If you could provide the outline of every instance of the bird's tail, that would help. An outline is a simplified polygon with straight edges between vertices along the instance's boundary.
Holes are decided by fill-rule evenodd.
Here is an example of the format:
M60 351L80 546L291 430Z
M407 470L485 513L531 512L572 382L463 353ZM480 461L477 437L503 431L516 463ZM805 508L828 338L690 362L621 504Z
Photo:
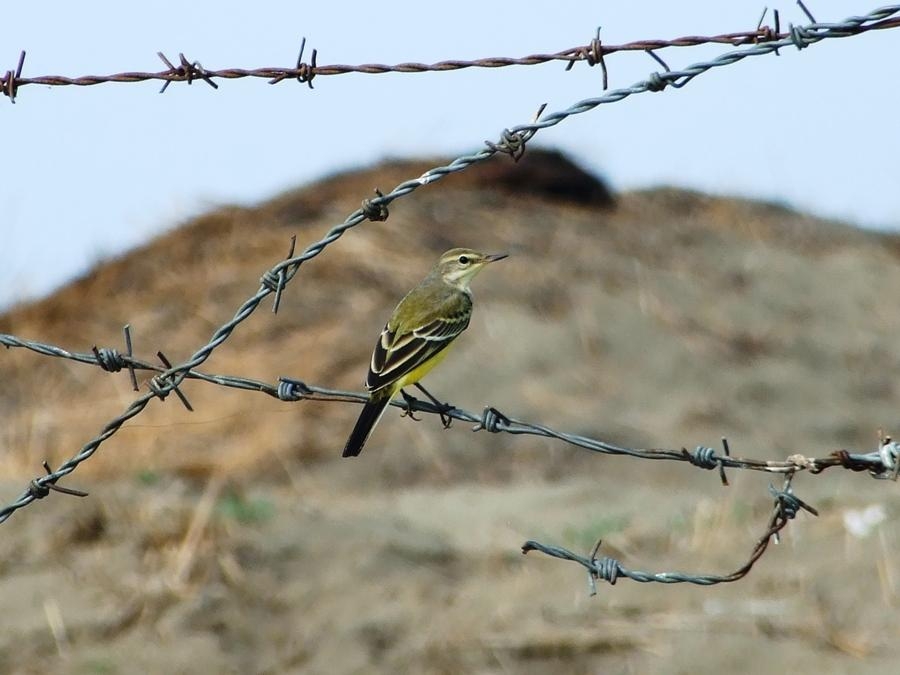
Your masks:
M392 397L390 390L380 391L373 394L365 405L347 442L343 451L342 457L358 456L362 450L373 429L384 413Z

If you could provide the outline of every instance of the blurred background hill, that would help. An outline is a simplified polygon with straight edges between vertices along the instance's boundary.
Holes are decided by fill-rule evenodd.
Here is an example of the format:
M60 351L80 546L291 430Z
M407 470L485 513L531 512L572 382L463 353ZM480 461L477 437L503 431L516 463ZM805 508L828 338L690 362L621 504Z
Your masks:
M590 599L579 567L517 552L525 538L586 550L602 535L606 551L631 568L725 573L742 565L769 516L768 476L730 472L731 487L697 468L598 456L545 439L472 433L460 423L445 431L432 416L416 423L389 412L356 462L339 458L358 406L315 402L283 403L261 396L189 381L182 386L197 412L187 412L174 397L155 403L108 442L65 483L91 492L85 501L55 495L12 516L0 536L0 671L11 672L216 672L352 672L495 673L692 672L895 672L898 533L884 526L861 533L847 527L863 511L897 517L897 486L836 470L795 480L796 493L821 509L818 520L801 515L746 580L728 587L660 587L623 581ZM284 294L278 315L259 310L205 363L203 370L271 381L285 375L323 386L360 390L375 337L396 302L444 249L459 245L513 254L475 283L476 315L449 362L426 380L431 392L470 411L493 405L509 415L631 446L688 448L729 438L734 454L770 459L874 448L880 430L896 430L900 315L889 291L900 284L900 239L765 203L665 188L618 193L555 151L530 149L520 164L494 159L393 205L386 223L364 223L304 266ZM253 207L219 207L118 258L107 260L51 296L0 315L0 331L78 351L121 344L122 325L131 324L137 355L148 359L160 349L174 362L188 356L256 290L260 274L285 255L292 234L302 248L358 207L361 197L422 173L436 160L396 160L322 179ZM54 466L71 455L135 398L126 376L18 350L0 354L0 460L3 502L13 499L46 459Z

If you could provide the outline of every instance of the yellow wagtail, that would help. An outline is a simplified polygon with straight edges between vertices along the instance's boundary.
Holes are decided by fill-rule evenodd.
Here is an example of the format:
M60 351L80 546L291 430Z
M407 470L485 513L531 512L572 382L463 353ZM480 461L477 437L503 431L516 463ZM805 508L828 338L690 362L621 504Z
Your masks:
M469 326L473 305L469 283L486 264L505 258L508 254L485 254L465 248L454 248L443 254L427 276L401 300L385 326L374 349L366 382L369 398L344 448L343 457L359 455L365 443L393 397L405 387L416 384L436 405L442 405L418 383L426 374L447 356L447 347Z

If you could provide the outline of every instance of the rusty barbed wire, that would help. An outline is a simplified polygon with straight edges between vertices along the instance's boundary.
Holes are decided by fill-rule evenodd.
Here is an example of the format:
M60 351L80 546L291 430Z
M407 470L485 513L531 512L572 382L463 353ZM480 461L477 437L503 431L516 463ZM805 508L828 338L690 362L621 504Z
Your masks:
M775 27L764 25L765 10L753 30L709 36L686 36L670 39L639 40L618 45L602 44L599 28L590 43L555 52L534 54L523 57L488 57L469 60L452 59L431 63L407 62L390 65L375 63L352 65L339 64L321 65L317 64L318 50L313 50L309 62L302 61L307 39L302 39L299 55L294 67L274 67L209 69L179 53L177 66L160 51L157 55L167 68L156 72L134 71L103 75L86 75L78 76L46 75L27 77L22 76L26 52L22 50L15 69L9 70L0 78L0 89L13 103L21 87L29 85L62 86L91 86L109 83L135 83L162 80L161 94L174 82L192 83L201 79L214 88L219 88L215 81L254 78L266 79L270 85L287 80L296 80L313 88L313 78L349 74L426 73L455 71L465 69L495 69L516 66L531 66L564 61L568 72L576 63L583 62L589 66L600 65L603 72L604 91L608 86L608 75L605 57L616 53L641 51L653 54L656 50L717 44L735 47L777 41L792 37L795 26L782 32L779 11L773 12ZM900 17L890 18L891 11L881 19L854 26L847 35L877 30L890 29L900 26ZM798 3L811 22L815 23L802 1Z
M367 220L386 220L389 204L415 190L502 152L518 158L531 138L541 130L605 104L617 102L635 94L661 91L669 86L682 88L702 73L751 57L772 53L791 45L801 49L826 39L857 35L872 29L900 26L900 19L890 18L900 11L900 5L893 5L835 23L811 23L805 26L792 26L784 36L755 43L752 47L734 50L676 71L660 60L665 72L652 72L648 78L630 86L580 101L565 109L543 116L543 106L531 122L503 130L498 143L487 142L484 148L402 183L386 194L376 190L376 198L364 200L362 206L295 257L293 241L287 257L262 275L259 288L188 360L173 366L160 351L156 353L163 366L133 358L130 335L126 328L127 354L94 347L92 355L70 352L54 346L3 335L0 343L7 347L23 347L44 355L70 359L113 371L127 368L135 385L134 369L156 371L148 384L149 392L137 398L73 456L56 469L32 480L18 499L0 509L0 523L4 522L17 510L48 495L51 490L82 496L83 492L56 485L85 461L128 420L141 413L153 398L165 399L173 390L190 410L190 405L179 388L185 379L197 379L224 386L260 391L283 400L364 400L366 395L314 387L297 380L282 379L277 386L233 376L204 374L197 370L220 344L274 292L277 299L305 262L313 258L349 230ZM786 474L785 488L774 491L777 505L768 529L743 567L727 576L634 572L609 559L596 560L597 548L588 559L561 548L528 541L522 551L537 550L551 556L573 560L588 568L592 584L599 578L614 582L619 575L640 581L718 583L735 580L746 575L770 543L801 508L815 514L815 510L791 494L790 481L799 470L815 474L835 465L855 471L869 471L874 477L896 479L900 466L900 447L887 438L875 453L855 454L841 449L822 459L793 455L781 463L732 457L726 441L721 454L707 447L688 450L630 449L510 418L490 406L479 415L455 408L448 411L415 399L407 403L393 402L411 411L448 415L452 418L475 423L474 430L545 436L600 453L685 462L705 469L718 469L723 483L727 483L724 468L739 468ZM207 71L194 63L184 77L211 80L214 71ZM2 87L13 96L22 64L21 58L15 76L8 72Z

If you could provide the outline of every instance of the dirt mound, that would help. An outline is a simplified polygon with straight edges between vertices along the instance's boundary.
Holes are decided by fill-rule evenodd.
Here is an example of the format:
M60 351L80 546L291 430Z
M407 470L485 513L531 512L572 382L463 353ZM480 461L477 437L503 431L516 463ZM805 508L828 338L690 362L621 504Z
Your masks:
M12 516L0 539L0 594L9 610L0 622L0 669L4 672L197 672L272 672L713 672L778 670L892 672L899 654L890 621L897 599L892 562L900 545L896 531L856 540L843 521L865 507L897 511L897 486L839 473L797 478L797 493L823 510L818 520L801 517L747 580L728 588L666 587L621 582L592 600L576 567L516 551L530 537L586 552L597 538L629 568L727 572L741 565L769 516L768 477L731 473L732 488L721 488L716 475L688 467L597 456L545 439L471 432L458 423L445 432L435 418L416 423L388 413L359 460L340 460L341 448L359 409L354 405L279 402L263 395L187 381L182 387L197 412L186 412L175 397L153 402L63 483L91 491L86 501L55 495ZM202 370L274 382L283 375L334 388L360 389L373 342L395 302L447 247L466 246L513 254L477 280L475 317L448 364L428 377L429 390L468 410L493 405L510 415L632 446L690 447L728 437L736 454L769 458L873 447L878 429L897 427L895 378L900 362L900 311L884 295L900 281L896 239L821 220L778 206L663 188L618 194L556 152L529 152L518 165L503 157L455 175L392 205L387 222L362 224L307 264L284 292L279 313L259 309L214 354ZM153 361L160 350L173 362L186 359L257 289L261 274L286 254L292 234L302 248L347 216L374 188L389 189L441 162L400 160L329 177L251 208L219 208L97 268L52 296L0 315L0 331L86 353L94 345L122 348L122 325L131 324L137 355ZM14 349L0 353L3 501L10 501L47 458L53 465L72 455L136 397L126 376Z

